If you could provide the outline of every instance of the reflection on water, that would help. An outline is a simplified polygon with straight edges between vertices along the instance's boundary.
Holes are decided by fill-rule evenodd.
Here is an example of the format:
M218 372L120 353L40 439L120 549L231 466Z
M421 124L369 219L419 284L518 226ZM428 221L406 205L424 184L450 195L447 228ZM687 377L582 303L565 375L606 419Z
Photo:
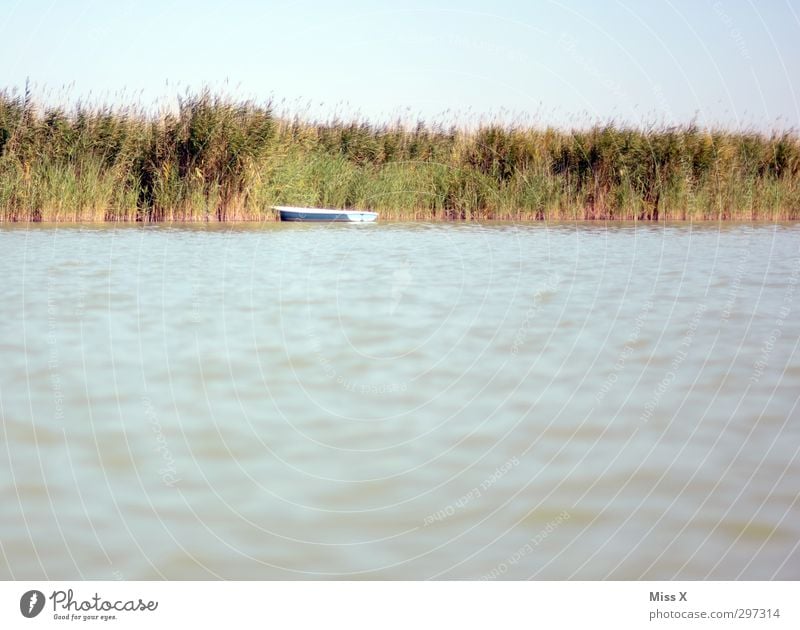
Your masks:
M3 298L0 302L0 403L4 448L0 450L2 576L29 579L119 578L581 578L800 578L800 415L797 408L800 377L800 237L796 226L359 225L269 225L219 227L2 226L0 237Z

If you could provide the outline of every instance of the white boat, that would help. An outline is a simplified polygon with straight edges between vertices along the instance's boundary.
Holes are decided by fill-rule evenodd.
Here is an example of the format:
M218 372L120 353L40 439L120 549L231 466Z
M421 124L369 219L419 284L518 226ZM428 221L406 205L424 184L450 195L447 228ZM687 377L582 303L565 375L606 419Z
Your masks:
M375 222L379 214L369 211L343 209L339 210L335 209L308 208L280 206L271 207L279 212L281 221L303 221L308 222L313 221L317 222L322 221L353 222Z

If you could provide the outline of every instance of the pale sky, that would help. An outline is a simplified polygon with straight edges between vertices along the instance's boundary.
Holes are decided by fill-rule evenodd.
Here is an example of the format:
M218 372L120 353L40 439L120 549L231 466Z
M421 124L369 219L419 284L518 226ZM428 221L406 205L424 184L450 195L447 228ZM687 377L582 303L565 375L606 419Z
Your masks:
M289 109L313 116L358 113L376 122L402 115L447 123L495 117L575 127L609 119L628 122L681 123L694 119L702 125L771 129L800 128L800 0L748 0L500 1L319 2L192 1L0 0L0 63L3 88L21 88L29 77L39 99L71 101L91 94L95 100L119 102L135 98L148 106L184 90L207 85L236 97L285 100Z

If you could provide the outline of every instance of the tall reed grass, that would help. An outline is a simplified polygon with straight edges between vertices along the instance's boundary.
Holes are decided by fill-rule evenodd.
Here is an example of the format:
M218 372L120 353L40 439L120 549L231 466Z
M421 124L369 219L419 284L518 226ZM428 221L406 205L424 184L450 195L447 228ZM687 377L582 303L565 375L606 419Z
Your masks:
M182 97L177 112L158 115L140 109L84 106L37 108L28 93L0 92L0 221L212 221L273 219L272 204L372 208L388 219L643 220L792 220L800 218L800 141L794 132L775 134L701 129L694 125L641 129L611 124L572 130L495 125L469 130L426 125L379 125L358 121L313 122L276 115L271 103L237 102L205 91Z

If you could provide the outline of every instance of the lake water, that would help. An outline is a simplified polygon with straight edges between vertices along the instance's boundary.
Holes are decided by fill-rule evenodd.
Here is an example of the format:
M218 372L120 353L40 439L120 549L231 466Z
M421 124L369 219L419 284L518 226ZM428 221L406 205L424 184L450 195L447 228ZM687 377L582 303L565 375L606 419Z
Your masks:
M0 450L0 577L27 579L267 579L271 578L538 579L800 579L800 287L800 225L537 225L407 224L345 225L268 224L221 226L0 226L0 410L3 446Z

